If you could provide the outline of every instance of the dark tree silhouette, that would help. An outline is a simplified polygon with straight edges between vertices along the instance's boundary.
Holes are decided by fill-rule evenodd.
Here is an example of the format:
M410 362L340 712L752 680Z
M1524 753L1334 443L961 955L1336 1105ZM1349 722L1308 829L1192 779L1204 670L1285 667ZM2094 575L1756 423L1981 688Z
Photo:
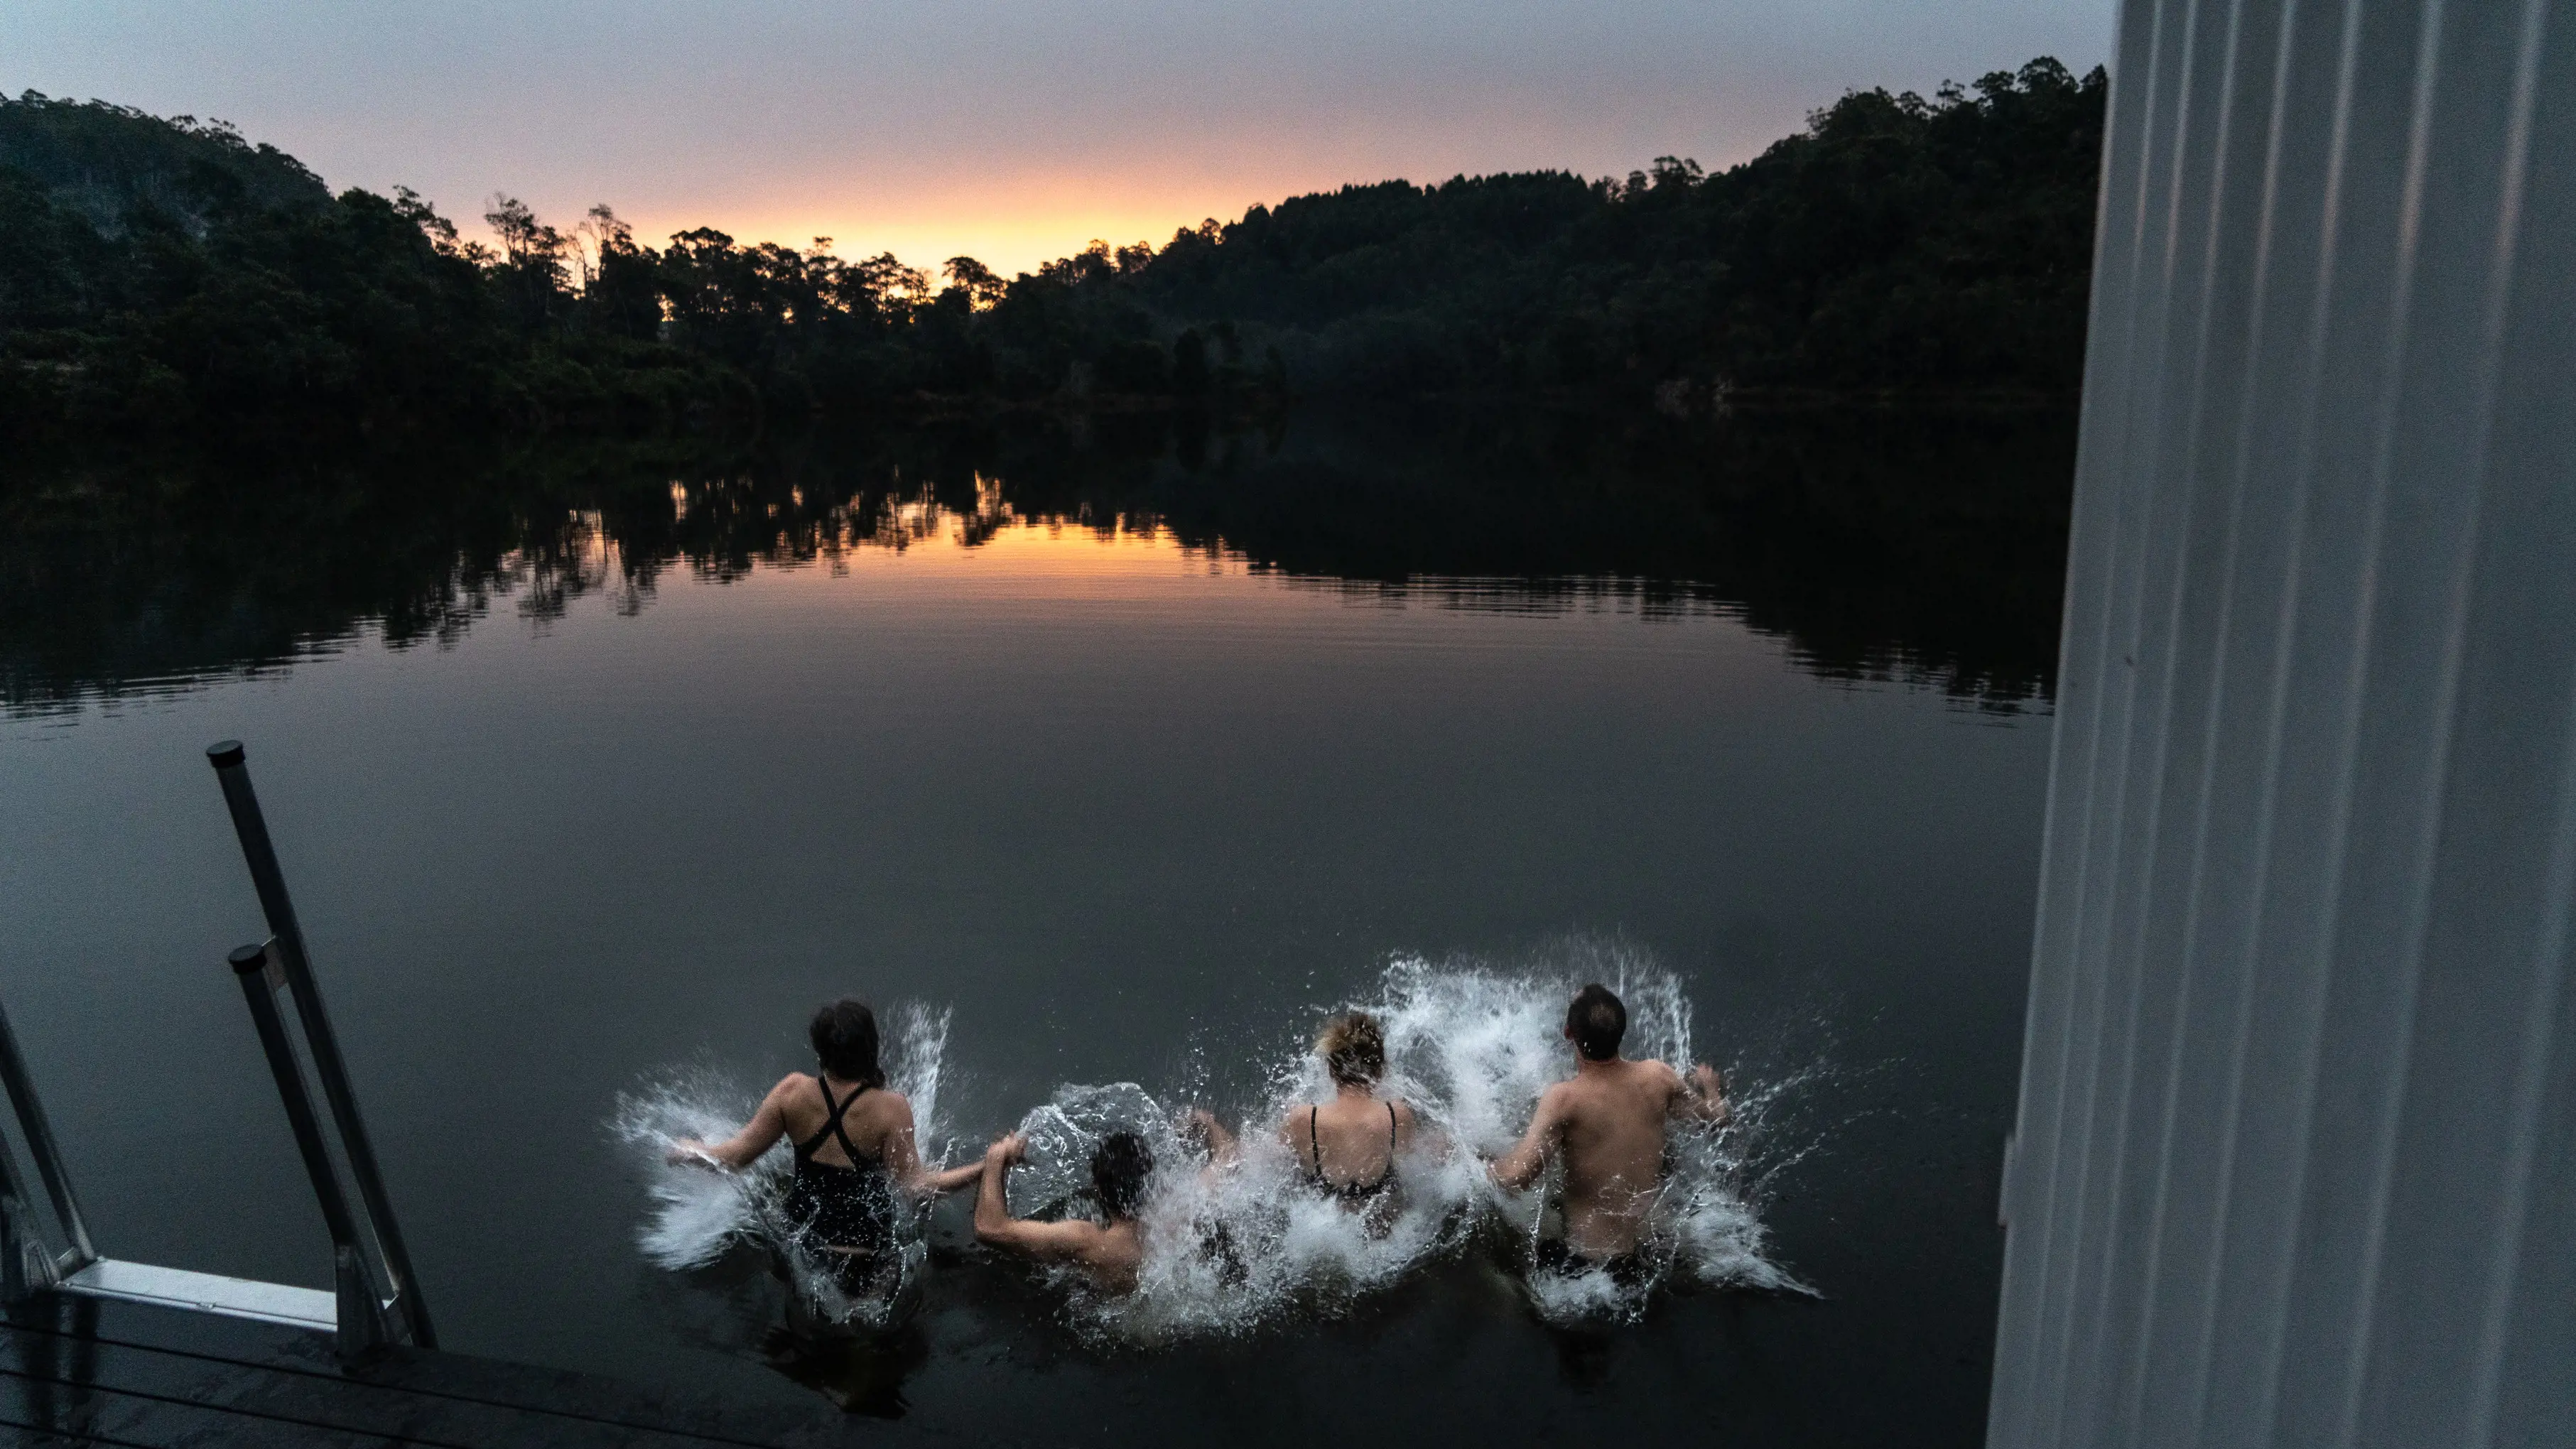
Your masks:
M1670 155L1617 180L1544 172L1349 186L1179 230L1164 247L1100 243L1007 280L969 256L948 259L941 289L888 254L858 262L694 228L652 248L601 205L566 232L497 193L483 215L497 246L469 240L415 194L330 193L296 160L217 125L35 95L0 101L0 429L16 434L305 426L320 416L363 426L667 427L696 420L952 402L1275 407L1287 393L1560 395L1693 410L1750 390L2071 393L2078 382L2106 79L2043 59L1934 94L1852 91L1754 160L1715 175Z

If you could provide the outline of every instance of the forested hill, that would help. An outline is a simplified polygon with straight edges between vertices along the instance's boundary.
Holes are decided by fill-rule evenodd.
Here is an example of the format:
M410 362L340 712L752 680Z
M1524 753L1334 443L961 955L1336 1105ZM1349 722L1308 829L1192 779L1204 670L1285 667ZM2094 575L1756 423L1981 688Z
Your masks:
M139 212L162 217L201 237L216 210L322 207L333 199L323 181L294 158L269 145L251 145L226 123L200 123L193 117L156 118L123 108L48 104L33 96L14 103L0 97L0 163L47 189L54 202L86 220L93 229L110 238L123 235L129 217Z
M2043 60L1932 96L1853 91L1753 161L1713 176L1672 157L1619 181L1549 172L1346 187L1179 232L1165 247L1100 245L1009 280L962 256L932 271L691 231L645 245L604 206L561 228L498 196L484 214L493 242L473 240L410 193L330 192L298 161L222 126L40 96L0 99L0 430L19 436L305 424L322 417L391 428L468 421L533 427L651 427L686 416L945 404L1272 406L1293 392L1539 394L1687 404L1736 389L2071 393L2078 380L2105 81Z
M1353 386L1617 387L1685 378L1821 388L2017 387L2072 390L2079 378L2105 86L2100 70L2079 80L2050 60L1933 97L1855 91L1753 161L1715 176L1669 156L1620 183L1551 172L1458 179L1426 189L1391 181L1254 208L1237 224L1183 233L1135 273L1138 299L1160 316L1267 323L1310 339L1319 371Z

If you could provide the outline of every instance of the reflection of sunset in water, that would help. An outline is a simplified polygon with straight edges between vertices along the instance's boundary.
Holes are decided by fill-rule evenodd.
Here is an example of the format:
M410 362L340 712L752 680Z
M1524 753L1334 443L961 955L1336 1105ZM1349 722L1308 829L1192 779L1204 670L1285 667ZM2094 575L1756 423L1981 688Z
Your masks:
M1188 543L1152 513L1021 513L1007 500L1001 479L974 474L972 506L943 504L930 487L856 496L849 503L805 513L800 489L783 512L775 502L761 506L781 526L758 546L755 570L726 559L673 560L632 556L597 510L572 512L561 552L519 551L505 561L504 578L556 606L523 607L522 613L558 612L564 598L605 591L633 612L660 581L672 577L728 582L818 569L836 579L872 571L897 571L910 583L989 581L1023 597L1034 591L1079 594L1119 580L1144 581L1181 575L1222 576L1262 572L1236 549ZM669 486L673 521L679 524L709 501L704 493L676 480Z
M129 523L12 538L13 609L0 609L0 712L42 717L80 712L88 701L178 693L324 656L469 647L470 635L619 634L633 617L727 637L722 647L795 651L807 644L744 637L762 627L810 626L842 649L859 632L978 649L1090 631L1077 656L1125 627L1300 653L1326 637L1378 645L1436 637L1591 647L1780 650L1798 667L1837 680L1935 688L1978 710L2044 709L2064 524L2044 509L2072 463L2072 422L2037 422L2002 435L1969 420L1790 413L1740 416L1674 454L1551 421L1426 436L1326 416L1290 426L1195 430L1187 418L1114 414L1076 424L1048 416L789 437L746 455L656 444L625 454L531 453L464 465L469 510L430 505L413 471L344 461L353 496L370 500L319 531L282 533L256 513L227 528L180 516L136 538ZM1915 505L1935 480L1980 501L1972 520L1926 519ZM1495 617L1596 621L1601 627L1520 629ZM1664 628L1702 618L1743 624L1750 631Z
M1179 613L1312 612L1354 605L1383 609L1416 604L1442 611L1509 615L1618 614L1650 618L1743 617L1739 605L1702 594L1658 592L1616 575L1548 580L1427 574L1377 580L1311 575L1265 563L1223 539L1187 539L1155 512L1114 510L1022 511L1009 500L1004 479L973 473L971 502L925 485L854 494L846 503L808 510L802 490L750 509L777 525L765 534L734 529L723 553L681 555L629 550L599 511L576 510L551 549L517 551L503 559L492 592L517 598L521 618L558 619L582 595L602 594L619 614L635 615L671 586L708 583L755 596L754 609L838 608L862 596L882 607L932 606L955 617L1049 601ZM669 493L674 524L709 506L744 508L723 483L694 487L674 480Z

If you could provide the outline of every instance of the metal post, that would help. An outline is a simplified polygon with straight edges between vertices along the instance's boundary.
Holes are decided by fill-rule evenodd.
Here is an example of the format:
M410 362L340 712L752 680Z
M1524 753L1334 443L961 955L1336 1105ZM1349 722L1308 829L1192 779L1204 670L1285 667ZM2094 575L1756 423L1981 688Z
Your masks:
M27 1205L19 1188L12 1154L4 1144L0 1144L0 1306L13 1307L25 1301L38 1283L44 1281L42 1267L50 1267L50 1257L41 1246L42 1240L33 1230Z
M98 1257L79 1208L55 1138L33 1086L5 1011L0 1009L0 1085L5 1085L31 1154L70 1246L67 1258L55 1264L57 1276L77 1271Z
M319 1122L274 997L278 983L269 975L276 955L273 942L237 947L227 958L245 993L261 1044L271 1067L294 1136L319 1201L334 1248L339 1351L351 1358L385 1340L381 1312L362 1268L357 1228L330 1158Z
M339 1133L396 1301L415 1345L435 1348L434 1332L319 992L285 883L246 768L242 743L227 739L208 747L207 755L218 776L274 943L276 957L295 1005L328 1104Z

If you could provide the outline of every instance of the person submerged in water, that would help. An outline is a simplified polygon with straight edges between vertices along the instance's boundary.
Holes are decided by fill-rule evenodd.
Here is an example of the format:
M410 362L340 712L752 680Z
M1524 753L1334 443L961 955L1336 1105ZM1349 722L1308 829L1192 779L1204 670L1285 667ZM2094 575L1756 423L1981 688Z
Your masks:
M1347 1209L1364 1215L1374 1230L1383 1232L1395 1213L1400 1163L1425 1134L1412 1106L1400 1098L1379 1096L1386 1069L1384 1034L1379 1022L1366 1012L1352 1012L1329 1020L1315 1044L1335 1091L1331 1101L1291 1108L1276 1133L1295 1161L1307 1186ZM1210 1112L1196 1108L1189 1116L1189 1128L1205 1139L1214 1163L1232 1161L1240 1146Z
M1050 1222L1011 1217L1004 1188L1008 1170L1025 1158L1026 1139L1017 1132L994 1142L980 1165L981 1184L974 1214L974 1228L979 1241L1037 1262L1073 1264L1104 1294L1123 1295L1136 1288L1143 1256L1139 1216L1154 1164L1150 1149L1136 1133L1123 1131L1108 1135L1094 1151L1090 1164L1095 1199L1107 1222L1074 1219Z
M1638 1288L1648 1276L1641 1249L1654 1203L1662 1190L1668 1124L1677 1116L1722 1126L1731 1115L1721 1076L1705 1063L1694 1066L1686 1078L1661 1060L1622 1060L1619 1050L1627 1022L1625 1007L1611 990L1597 983L1585 986L1570 1003L1562 1033L1577 1049L1577 1075L1544 1090L1521 1142L1488 1167L1494 1183L1517 1192L1538 1178L1552 1152L1564 1162L1561 1197L1564 1237L1540 1240L1540 1265L1564 1274L1603 1269L1624 1287Z
M857 999L843 998L819 1007L808 1030L819 1070L785 1076L771 1089L747 1125L720 1144L681 1138L668 1152L672 1162L701 1162L732 1171L745 1170L785 1136L793 1147L794 1167L785 1201L785 1215L846 1290L864 1293L880 1288L898 1263L898 1234L912 1204L973 1182L980 1168L972 1163L943 1171L926 1168L918 1155L912 1106L903 1094L887 1089L879 1060L879 1032L871 1009Z

